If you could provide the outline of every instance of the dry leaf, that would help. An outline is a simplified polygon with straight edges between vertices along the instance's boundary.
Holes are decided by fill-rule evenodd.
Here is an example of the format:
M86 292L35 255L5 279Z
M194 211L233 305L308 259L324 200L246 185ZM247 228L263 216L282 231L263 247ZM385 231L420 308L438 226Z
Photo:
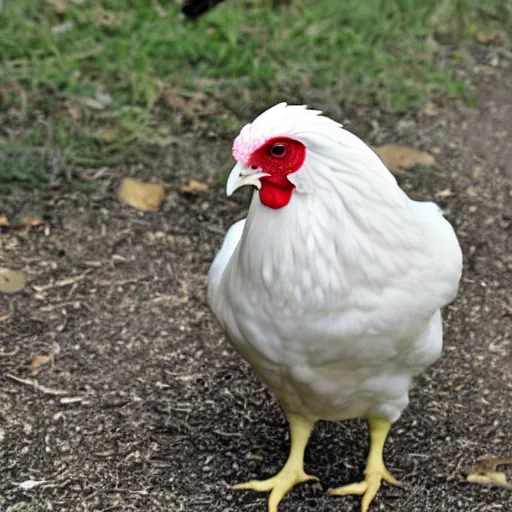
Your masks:
M47 355L35 355L32 359L31 368L32 376L34 376L38 374L44 366L48 364L52 359L52 357Z
M384 146L374 147L373 149L392 173L397 173L401 170L407 170L419 165L430 167L436 166L436 161L433 155L426 152L404 146L392 145L382 145Z
M477 41L483 44L498 44L502 41L501 40L500 36L497 34L491 34L487 32L483 31L480 31L476 33L476 37Z
M41 225L45 222L43 220L40 216L34 215L22 215L24 216L19 216L16 221L17 226L28 227L36 227Z
M26 281L25 275L21 272L5 268L0 268L0 292L7 293L14 293L20 291L25 287Z
M182 113L186 116L190 117L194 116L198 106L198 101L189 100L185 99L179 92L174 89L170 88L166 88L161 91L159 101L174 112Z
M8 227L10 225L8 220L7 217L3 216L0 216L0 227Z
M507 488L512 490L512 483L508 481L506 473L497 471L498 466L508 465L512 464L512 455L503 457L485 456L478 458L474 466L468 471L467 480L468 482L488 485L495 485Z
M182 186L181 190L186 193L195 192L202 192L207 190L208 189L208 185L204 183L194 179L191 179L187 184Z
M158 184L142 182L131 178L127 178L122 181L119 191L119 196L122 201L131 206L140 210L154 210L158 208L164 197L164 189L162 185Z
M0 323L4 322L8 320L9 320L10 316L11 315L2 315L4 316L0 316Z

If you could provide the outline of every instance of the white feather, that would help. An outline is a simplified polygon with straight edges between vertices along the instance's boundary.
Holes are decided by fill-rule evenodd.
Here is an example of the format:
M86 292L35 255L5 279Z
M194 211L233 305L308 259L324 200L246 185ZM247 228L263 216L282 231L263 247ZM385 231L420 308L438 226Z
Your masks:
M297 186L288 205L278 210L268 208L260 203L258 190L254 194L247 219L231 227L209 273L208 302L233 344L280 400L285 410L315 419L338 420L378 413L394 422L406 406L412 377L439 357L442 347L441 308L453 300L457 292L462 266L461 250L453 230L436 205L412 201L404 193L377 156L361 140L341 128L339 124L304 108L279 104L266 112L241 132L244 147L252 145L249 136L260 140L277 134L298 139L306 146L307 155L303 167L292 176Z

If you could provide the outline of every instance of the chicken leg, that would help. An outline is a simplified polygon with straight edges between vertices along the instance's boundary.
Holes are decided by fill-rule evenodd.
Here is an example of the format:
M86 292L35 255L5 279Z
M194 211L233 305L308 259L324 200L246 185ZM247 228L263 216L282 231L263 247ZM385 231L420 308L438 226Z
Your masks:
M244 483L233 486L234 490L251 490L263 492L271 491L268 502L268 512L277 512L279 503L285 495L294 485L311 480L318 480L317 477L306 474L303 467L305 449L314 426L314 422L293 414L287 414L290 430L290 440L291 444L289 457L280 472L270 479L258 481L257 480Z
M391 426L390 422L381 418L375 417L369 417L368 420L370 435L370 448L365 471L365 479L361 482L347 485L331 490L329 494L336 495L363 495L361 507L361 512L367 512L371 502L379 490L382 480L396 486L402 486L389 472L385 466L383 459L383 450L387 435Z

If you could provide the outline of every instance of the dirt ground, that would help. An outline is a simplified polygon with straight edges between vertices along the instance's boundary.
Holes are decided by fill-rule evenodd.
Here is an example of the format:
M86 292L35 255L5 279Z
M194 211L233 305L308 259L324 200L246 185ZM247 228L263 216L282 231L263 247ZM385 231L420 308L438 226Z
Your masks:
M135 167L86 171L99 185L95 193L19 192L5 199L6 214L29 210L43 213L47 225L31 229L3 229L1 265L25 271L30 283L20 294L0 298L0 511L193 511L230 512L266 510L265 494L230 491L229 484L273 474L284 462L288 451L287 427L281 409L222 336L205 304L206 272L228 226L245 213L248 191L227 199L216 175L231 166L230 140L207 133L188 133L158 161ZM512 511L512 491L466 483L464 472L478 456L512 453L512 143L511 75L488 76L480 87L476 109L455 102L420 114L393 116L371 109L349 110L317 93L306 98L312 106L322 108L372 144L403 143L435 152L440 167L432 172L415 172L400 179L412 197L438 201L455 227L465 254L465 270L458 300L446 310L445 352L443 358L419 378L407 410L393 428L384 454L393 473L408 486L405 490L384 486L373 505L373 511ZM306 454L306 470L321 477L321 484L304 484L294 489L280 507L280 512L358 511L359 497L328 497L326 489L361 478L368 444L364 421L318 424ZM161 211L143 214L119 203L116 190L121 179L127 175L164 183L168 194ZM54 360L36 376L40 389L14 379L29 379L32 356L54 353ZM192 177L208 183L209 190L194 194L183 193L180 188ZM19 484L28 480L45 481L26 491ZM254 112L243 112L239 126L252 118Z

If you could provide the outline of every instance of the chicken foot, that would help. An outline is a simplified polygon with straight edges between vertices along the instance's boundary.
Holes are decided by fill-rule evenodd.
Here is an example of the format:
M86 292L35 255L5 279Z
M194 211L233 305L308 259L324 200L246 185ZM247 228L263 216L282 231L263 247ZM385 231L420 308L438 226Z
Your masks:
M363 495L361 507L361 512L367 512L370 504L379 490L382 480L396 486L403 486L390 474L385 465L383 459L383 450L386 439L391 426L390 422L381 418L375 417L369 417L368 420L370 435L370 448L365 471L365 478L362 482L346 485L329 491L331 495Z
M307 481L314 480L318 481L317 477L306 474L304 470L304 452L315 422L303 418L293 414L287 414L290 430L290 440L291 444L289 457L280 472L270 479L264 480L257 480L244 483L233 486L234 490L252 490L262 492L270 491L268 503L268 512L277 512L279 503L286 494L297 484Z

